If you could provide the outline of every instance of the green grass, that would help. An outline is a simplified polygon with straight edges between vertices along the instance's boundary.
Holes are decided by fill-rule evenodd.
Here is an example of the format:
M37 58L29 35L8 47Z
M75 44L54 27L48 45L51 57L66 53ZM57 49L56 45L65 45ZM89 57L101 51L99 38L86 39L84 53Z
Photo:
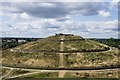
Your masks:
M1 68L1 70L0 70L3 76L4 75L8 73L10 69L5 68Z
M118 78L119 74L118 73L118 69L113 69L115 70L104 70L92 71L88 71L74 72L68 72L65 74L65 78L82 78L80 79L87 78Z
M56 72L42 72L40 73L39 73L27 76L21 77L24 78L57 78L58 77L58 73Z
M60 36L50 36L46 38L44 39L46 40L60 40L61 39Z
M31 46L31 50L60 50L60 42L50 42L42 41L40 42L36 45L32 47Z
M65 40L71 40L80 39L84 39L80 36L65 36Z
M24 74L29 73L31 71L23 70L13 70L11 74L10 75L10 76L14 76Z
M56 42L44 41L36 41L34 42L30 42L26 44L19 46L13 49L18 50L60 50L60 42Z

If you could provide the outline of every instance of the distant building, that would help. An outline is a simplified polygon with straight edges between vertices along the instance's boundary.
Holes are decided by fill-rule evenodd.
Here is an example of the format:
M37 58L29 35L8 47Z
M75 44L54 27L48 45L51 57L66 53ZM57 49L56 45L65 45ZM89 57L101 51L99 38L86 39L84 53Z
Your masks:
M14 39L9 40L12 42L16 42L18 40Z
M18 39L12 38L1 38L2 42L16 42L17 40Z
M12 41L8 39L7 42L12 42Z
M4 38L0 38L0 41L5 42L26 42L29 41L27 42L34 41L40 39L40 38L21 38L9 37L2 37ZM41 38L41 39L42 39L43 38Z
M23 39L19 39L18 42L25 42L27 41Z
M120 48L120 45L118 45L119 46Z

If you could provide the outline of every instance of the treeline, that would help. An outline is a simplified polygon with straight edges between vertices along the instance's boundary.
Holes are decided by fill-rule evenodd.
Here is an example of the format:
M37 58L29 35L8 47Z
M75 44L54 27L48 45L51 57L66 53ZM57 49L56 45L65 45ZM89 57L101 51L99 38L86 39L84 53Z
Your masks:
M12 48L26 43L29 42L38 40L39 39L29 38L24 38L26 39L22 38L27 41L23 42L13 41L10 39L18 39L16 38L6 38L6 41L5 38L4 39L5 41L1 41L0 44L0 49L3 50L10 48ZM11 40L11 42L7 42L7 39Z
M0 49L4 50L10 48L12 48L23 44L27 42L1 42L0 45Z
M113 47L119 48L120 50L120 39L108 38L110 39L91 39L97 41L110 46Z

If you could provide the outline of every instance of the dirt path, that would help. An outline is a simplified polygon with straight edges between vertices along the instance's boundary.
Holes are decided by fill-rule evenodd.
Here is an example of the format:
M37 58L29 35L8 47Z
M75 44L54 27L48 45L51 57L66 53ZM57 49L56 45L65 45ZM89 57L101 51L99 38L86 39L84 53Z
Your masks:
M64 67L64 53L59 53L59 59L60 57L59 63L59 67L62 68ZM64 51L64 42L61 41L60 44L60 51ZM65 35L61 36L61 40L64 40L65 36L63 36Z
M63 68L64 66L64 53L59 53L59 60L60 58L59 63L59 68ZM60 51L64 51L64 42L61 41L60 46ZM64 77L65 71L59 71L59 77L62 78ZM64 40L65 36L63 36L65 35L61 36L61 40Z
M60 63L59 61L59 67L62 68L64 67L64 57L63 59L64 53L59 53L59 55L60 61L59 59ZM61 42L60 47L61 50L59 51L63 51L63 42Z

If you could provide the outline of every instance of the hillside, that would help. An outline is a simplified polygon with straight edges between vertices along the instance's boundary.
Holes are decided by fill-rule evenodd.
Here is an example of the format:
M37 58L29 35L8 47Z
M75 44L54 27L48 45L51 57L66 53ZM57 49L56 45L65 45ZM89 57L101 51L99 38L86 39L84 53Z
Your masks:
M115 67L119 67L119 62L118 58L120 54L118 49L92 40L81 38L83 37L72 35L54 35L56 36L51 36L46 38L31 42L18 46L17 47L5 50L2 53L2 58L0 62L2 62L3 66L18 68L33 69L39 69L39 70L43 69L62 70L60 69L69 70L73 70L75 69L80 70L84 69L82 70L101 69L110 69ZM77 73L63 72L59 71L59 72L58 76L61 77L65 76L70 77L70 75L72 76ZM116 69L115 72L112 77L114 77L114 74L116 74ZM91 73L86 72L85 74L89 74ZM100 74L98 73L97 73L98 75ZM103 72L105 72L104 70ZM84 72L82 73L84 74Z

